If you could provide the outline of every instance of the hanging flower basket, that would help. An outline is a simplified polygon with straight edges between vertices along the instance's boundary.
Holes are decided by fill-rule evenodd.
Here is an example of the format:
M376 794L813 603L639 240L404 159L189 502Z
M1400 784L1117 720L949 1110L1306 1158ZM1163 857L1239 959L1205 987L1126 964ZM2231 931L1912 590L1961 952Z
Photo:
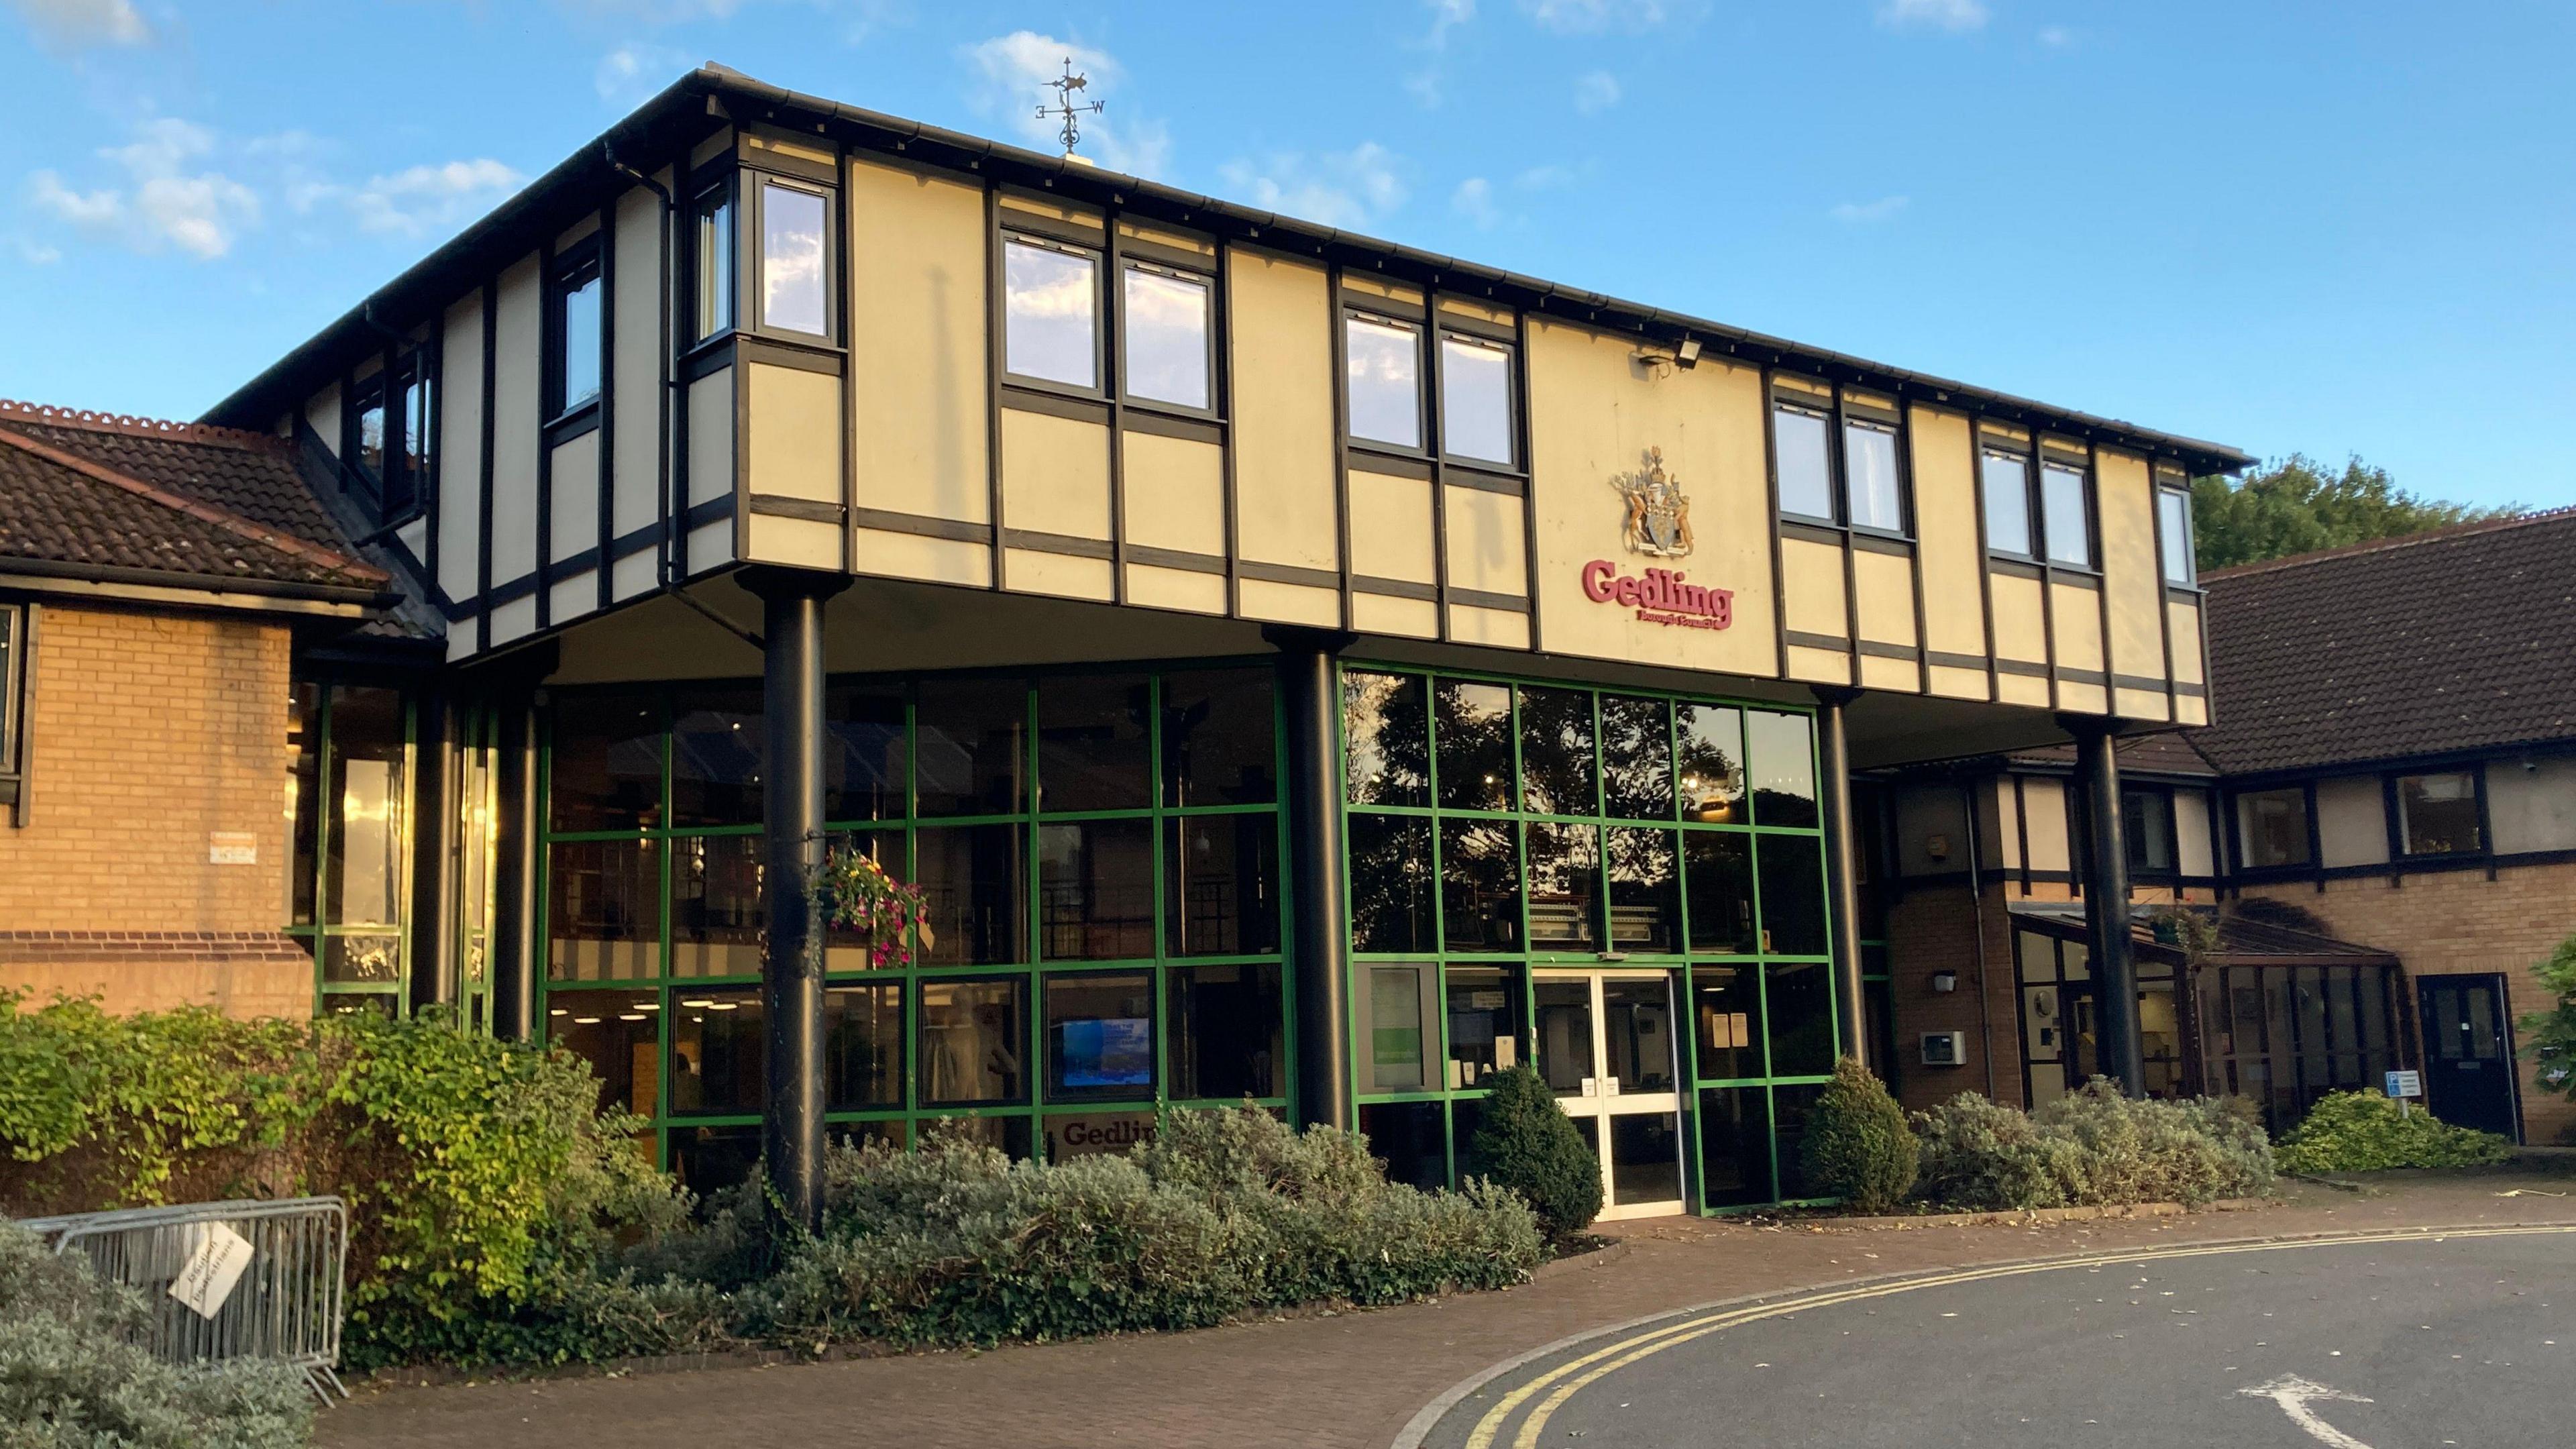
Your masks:
M873 857L853 848L843 847L830 850L814 886L830 927L856 932L868 946L870 968L902 967L912 963L912 937L916 927L924 945L931 941L930 928L924 917L924 897L918 887L892 878Z

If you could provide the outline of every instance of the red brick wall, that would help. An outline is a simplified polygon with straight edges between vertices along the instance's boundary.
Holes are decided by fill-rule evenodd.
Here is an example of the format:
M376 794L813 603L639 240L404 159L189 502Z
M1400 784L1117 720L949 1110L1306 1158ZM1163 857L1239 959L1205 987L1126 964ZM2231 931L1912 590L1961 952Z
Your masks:
M1898 1061L1893 1074L1899 1099L1909 1109L1922 1110L1963 1091L1989 1092L1985 1045L1990 1038L1993 1054L1992 1097L2007 1104L2021 1105L2024 1091L2009 924L2001 890L1989 888L1978 903L1984 916L1986 989L1982 1002L1978 992L1977 913L1963 884L1911 890L1893 904L1888 914L1890 996ZM1964 1032L1966 1048L1961 1067L1934 1067L1921 1064L1921 1034L1947 1030ZM1933 974L1946 970L1957 973L1956 989L1946 993L1933 990Z
M0 985L102 996L110 1009L124 1011L202 1002L241 1016L310 1014L313 992L311 959L280 933L287 849L283 807L287 764L290 636L284 624L228 617L41 605L29 741L33 809L22 829L0 822ZM212 865L209 836L217 832L244 832L253 838L256 864Z

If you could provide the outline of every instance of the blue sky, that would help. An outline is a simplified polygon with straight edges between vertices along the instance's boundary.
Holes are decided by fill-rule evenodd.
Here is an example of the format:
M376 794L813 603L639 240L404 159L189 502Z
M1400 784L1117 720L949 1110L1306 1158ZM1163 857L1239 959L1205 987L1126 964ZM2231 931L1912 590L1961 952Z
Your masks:
M2271 454L2362 455L2417 491L2487 503L2576 504L2565 426L2576 406L2576 6L2542 1L2449 6L2173 0L2153 5L2044 0L1387 0L1378 4L985 4L911 0L0 0L0 397L190 417L698 60L902 115L1043 145L1034 83L1070 52L1108 103L1085 150L1160 180L1846 351Z

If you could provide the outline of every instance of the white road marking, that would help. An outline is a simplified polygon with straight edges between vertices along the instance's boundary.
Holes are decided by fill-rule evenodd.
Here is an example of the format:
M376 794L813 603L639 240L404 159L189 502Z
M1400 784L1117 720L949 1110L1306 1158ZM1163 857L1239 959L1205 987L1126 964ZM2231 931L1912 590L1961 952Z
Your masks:
M2371 1399L2315 1383L2294 1375L2285 1375L2259 1385L2241 1388L2238 1393L2242 1396L2272 1399L2294 1423L2317 1441L2334 1449L2371 1449L2368 1445L2326 1424L2309 1405L2320 1400L2371 1404Z

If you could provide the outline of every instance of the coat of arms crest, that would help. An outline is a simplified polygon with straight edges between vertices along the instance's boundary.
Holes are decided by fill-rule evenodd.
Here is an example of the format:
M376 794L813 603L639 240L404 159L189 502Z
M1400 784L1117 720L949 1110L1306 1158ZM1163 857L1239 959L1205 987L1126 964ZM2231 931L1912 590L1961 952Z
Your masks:
M1660 447L1651 447L1643 451L1639 469L1614 475L1609 481L1622 494L1626 507L1622 541L1630 551L1651 557L1682 558L1693 552L1693 536L1689 518L1689 501L1676 479L1666 471Z

